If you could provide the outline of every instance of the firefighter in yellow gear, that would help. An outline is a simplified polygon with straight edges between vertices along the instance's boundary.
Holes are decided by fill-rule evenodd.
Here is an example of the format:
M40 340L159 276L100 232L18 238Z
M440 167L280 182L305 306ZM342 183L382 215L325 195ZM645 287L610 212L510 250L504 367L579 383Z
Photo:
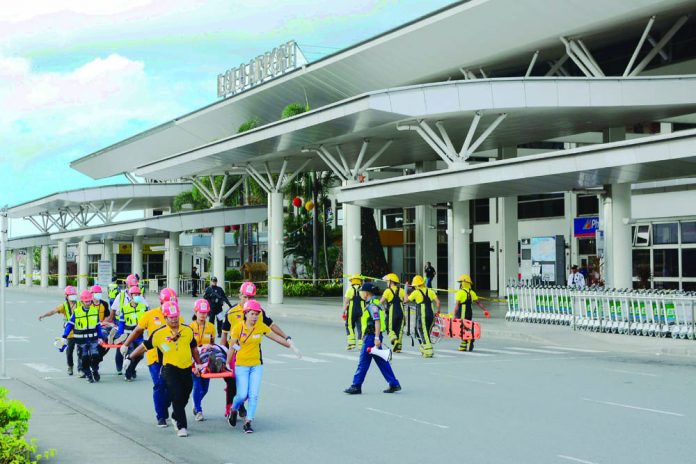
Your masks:
M365 303L360 294L360 289L362 282L362 277L358 274L353 274L350 278L351 285L346 292L344 299L343 311L343 315L345 322L347 338L347 350L353 350L356 346L356 340L359 350L362 346L362 331L360 321L365 307Z
M396 352L401 352L404 323L404 311L403 307L404 295L404 290L399 285L399 277L394 273L389 273L382 279L389 283L380 300L380 305L384 306L386 303L387 311L387 331L393 351Z
M473 316L472 311L472 303L476 303L484 312L485 317L490 317L490 313L486 307L480 302L478 297L472 286L473 283L471 277L467 274L463 274L458 277L457 281L461 285L455 296L456 301L454 309L454 318L459 319L472 320ZM473 351L474 347L474 340L462 340L459 347L459 351ZM462 315L462 306L464 310Z
M405 298L404 303L411 302L416 303L416 315L415 332L420 344L419 349L423 357L429 358L433 356L433 347L430 338L430 334L433 325L435 313L433 309L433 305L437 305L437 312L440 312L441 303L434 290L426 287L425 282L422 276L416 275L413 279L412 283L414 290Z

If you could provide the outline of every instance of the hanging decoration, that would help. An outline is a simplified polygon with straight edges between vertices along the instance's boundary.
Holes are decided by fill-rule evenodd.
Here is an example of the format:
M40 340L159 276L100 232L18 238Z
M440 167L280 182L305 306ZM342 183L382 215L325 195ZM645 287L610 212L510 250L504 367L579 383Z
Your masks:
M293 206L298 208L302 206L303 202L302 198L301 198L298 196L296 196L292 201Z
M314 205L313 201L310 200L306 202L304 206L305 208L308 212L313 210L314 209Z

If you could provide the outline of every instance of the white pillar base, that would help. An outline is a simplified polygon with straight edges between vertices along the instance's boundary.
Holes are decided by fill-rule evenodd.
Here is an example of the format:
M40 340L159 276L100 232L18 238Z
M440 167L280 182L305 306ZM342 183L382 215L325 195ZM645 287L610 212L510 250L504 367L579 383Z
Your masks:
M268 248L268 256L269 268L268 272L269 304L283 304L283 263L284 243L283 239L284 211L284 195L280 192L273 192L268 195L268 223L269 221L268 234L269 239Z
M343 273L349 276L353 274L362 274L361 269L361 243L362 239L361 230L361 207L349 204L343 204L344 218L343 265L344 263ZM344 278L344 287L348 287L349 283L348 278Z
M180 251L179 242L180 232L169 232L168 264L167 262L167 287L174 289L178 294L179 290L179 276L180 270L179 255Z

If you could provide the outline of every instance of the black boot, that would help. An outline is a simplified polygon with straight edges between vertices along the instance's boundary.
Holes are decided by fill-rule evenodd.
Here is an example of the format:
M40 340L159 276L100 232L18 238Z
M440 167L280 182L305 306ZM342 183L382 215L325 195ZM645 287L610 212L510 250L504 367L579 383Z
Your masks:
M344 392L351 395L356 394L361 394L361 388L360 386L352 385L350 387L344 390Z
M394 393L399 391L402 389L400 385L390 385L389 388L383 391L385 393Z

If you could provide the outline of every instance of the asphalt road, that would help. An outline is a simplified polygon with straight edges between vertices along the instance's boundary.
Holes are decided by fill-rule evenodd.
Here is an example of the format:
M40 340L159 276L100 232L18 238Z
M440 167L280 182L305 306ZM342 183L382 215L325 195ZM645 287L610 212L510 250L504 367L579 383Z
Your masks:
M276 320L293 338L304 354L302 361L294 358L291 352L266 339L263 344L265 367L254 435L230 428L224 418L224 382L214 379L203 406L207 421L195 422L189 414L189 438L177 438L172 427L157 429L151 399L151 382L144 363L139 367L137 381L127 384L115 371L112 353L101 366L102 381L94 385L65 373L65 358L51 344L61 331L59 315L39 323L36 317L57 304L55 296L15 290L8 292L8 380L0 380L11 388L11 396L24 400L34 411L29 435L38 438L40 447L56 447L55 463L89 463L113 459L146 463L243 463L252 461L262 463L454 462L497 463L687 463L696 461L691 438L696 435L695 358L632 354L593 345L569 331L566 344L531 343L523 338L483 338L474 353L458 353L456 340L438 342L434 359L421 359L408 342L407 353L396 355L392 365L404 391L391 395L381 393L386 385L375 365L370 370L361 396L347 396L341 391L351 384L358 354L344 351L344 333L339 320L335 323L278 315ZM513 330L524 330L523 324L510 324Z

